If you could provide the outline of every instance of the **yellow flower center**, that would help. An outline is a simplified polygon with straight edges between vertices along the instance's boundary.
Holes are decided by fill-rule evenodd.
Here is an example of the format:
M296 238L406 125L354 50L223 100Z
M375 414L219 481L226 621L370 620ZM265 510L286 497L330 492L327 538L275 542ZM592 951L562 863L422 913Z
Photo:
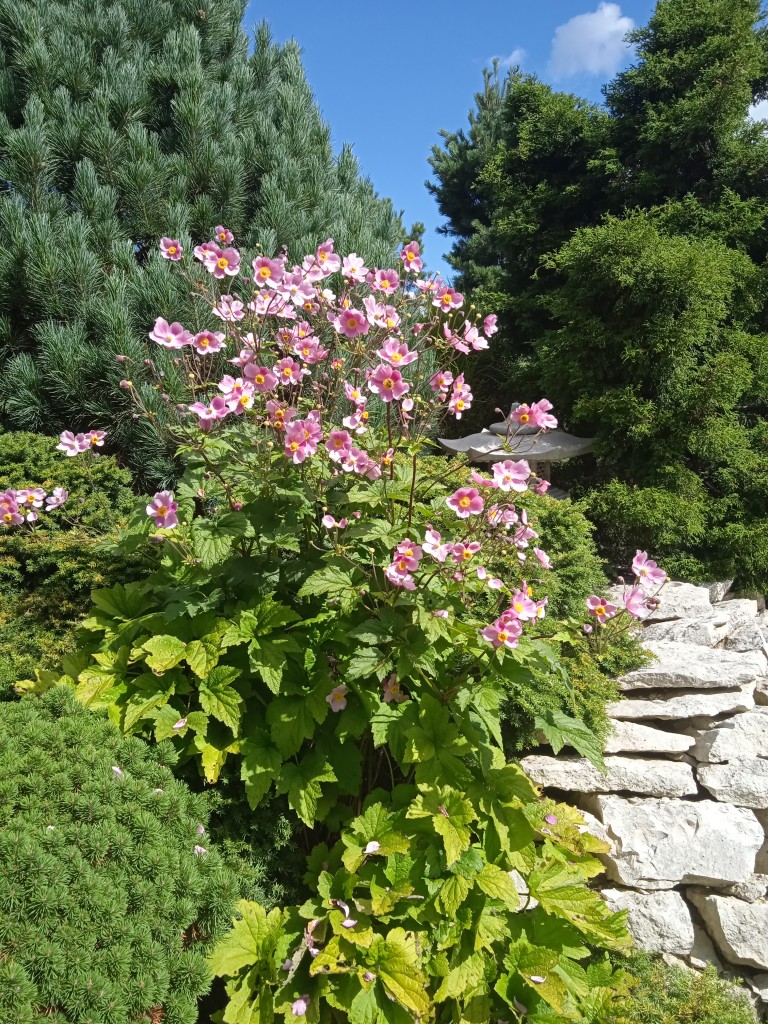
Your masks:
M271 276L271 269L267 266L262 266L259 271L259 276L263 279L269 279Z
M520 613L523 611L524 607L522 603L520 602L515 602L513 606L516 612Z
M210 343L210 339L206 337L204 337L199 340L199 345L204 348L208 346Z
M606 608L602 605L598 605L595 609L595 613L597 616L604 615L606 612Z
M168 514L168 506L162 505L157 508L157 515L163 517Z
M468 508L471 503L469 497L462 497L458 503L461 508Z
M333 443L335 448L338 449L342 448L344 443L342 439L340 438L335 438Z
M393 388L394 384L393 380L390 378L386 378L383 382L382 386L389 391Z
M390 357L391 358L393 362L397 362L401 361L403 357L401 353L397 352L393 353Z
M11 513L7 512L6 512L3 517L4 521L8 523L12 522L13 517Z
M325 251L321 251L318 256L319 262L324 263L327 259L327 254Z
M360 417L361 421L365 422L369 418L369 414L367 411L363 411L360 415Z
M447 294L442 297L442 301L444 305L450 305L451 301L451 296Z
M240 397L239 402L241 406L246 407L250 400L248 394L244 394Z
M412 262L415 258L415 254L411 251L410 251L406 253L406 259L408 262Z
M288 378L291 376L292 372L291 368L287 366L283 368L282 373L284 377Z
M508 639L509 635L507 632L502 630L498 634L498 639L503 642L504 642Z
M98 444L99 440L99 438L95 435L90 438L90 442L93 446L94 445Z
M305 429L306 430L303 430L304 439L307 440L311 437L310 436L309 432Z
M227 238L227 234L225 232L221 232L219 236L220 240L225 242Z
M296 441L292 442L289 444L290 450L294 452L298 450L299 446L299 445Z
M254 377L256 385L262 385L265 383L265 379L264 375L260 374L257 374L255 378Z
M176 246L170 246L167 250L169 254L174 255L178 251Z
M383 279L380 284L380 286L383 290L387 290L390 286L391 288L391 282L387 279Z
M348 318L347 323L348 329L354 329L357 325L357 320L354 318L349 317L351 318Z
M464 550L462 553L462 559L465 560L469 560L472 556L472 552L468 550Z
M465 407L465 403L463 399L459 399L455 404L455 407L460 410L463 410Z
M222 269L226 269L229 265L228 260L222 256L217 260L217 264L218 268Z

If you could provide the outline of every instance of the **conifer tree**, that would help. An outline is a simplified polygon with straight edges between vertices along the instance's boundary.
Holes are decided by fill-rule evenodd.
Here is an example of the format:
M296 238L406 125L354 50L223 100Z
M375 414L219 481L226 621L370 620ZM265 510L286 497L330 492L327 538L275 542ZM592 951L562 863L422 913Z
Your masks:
M347 145L334 157L328 126L322 119L304 75L297 45L274 45L265 26L259 27L252 54L241 24L246 0L0 0L0 260L0 350L3 354L1 400L9 425L51 432L96 425L111 431L113 445L145 481L159 482L172 473L169 457L150 430L137 426L117 383L129 374L114 356L128 355L132 382L161 420L167 400L141 380L146 336L158 314L193 325L196 313L177 277L164 272L157 249L161 235L173 234L189 245L209 239L216 224L226 224L241 247L261 246L268 254L285 245L291 256L301 256L330 234L345 251L356 250L372 264L384 264L403 231L390 203L377 197ZM174 365L166 360L166 393L173 398Z

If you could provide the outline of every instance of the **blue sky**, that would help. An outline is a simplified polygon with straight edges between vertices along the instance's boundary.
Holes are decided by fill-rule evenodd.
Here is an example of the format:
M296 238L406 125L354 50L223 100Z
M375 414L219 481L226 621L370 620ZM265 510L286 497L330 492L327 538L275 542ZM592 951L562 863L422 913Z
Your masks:
M426 253L431 269L446 269L441 257L450 247L450 239L435 232L441 220L436 204L423 185L431 172L427 160L440 129L456 130L466 125L474 94L482 85L482 70L495 55L506 62L515 62L554 86L598 102L602 85L632 59L622 37L631 26L646 23L655 5L653 0L623 0L619 3L594 0L482 0L463 4L456 0L357 0L291 0L251 0L245 19L249 29L266 18L277 42L295 38L302 47L305 68L323 115L332 126L334 146L350 141L362 167L380 194L389 196L403 213L406 226L419 219L427 225Z

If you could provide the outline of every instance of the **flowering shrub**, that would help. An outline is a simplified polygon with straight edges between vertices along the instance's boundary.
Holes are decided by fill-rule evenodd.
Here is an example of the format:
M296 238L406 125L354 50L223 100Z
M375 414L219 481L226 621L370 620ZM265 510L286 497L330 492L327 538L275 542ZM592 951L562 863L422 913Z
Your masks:
M91 649L65 662L66 679L86 705L105 707L125 731L171 740L184 758L197 758L209 783L235 758L252 808L271 791L282 794L307 828L311 898L302 907L269 912L249 902L213 961L217 972L229 978L226 1022L272 1015L328 1019L337 1011L347 1019L515 1018L548 1010L574 1021L614 998L609 968L582 969L590 944L617 949L628 942L624 925L584 883L601 868L593 854L602 848L568 808L542 800L519 767L506 761L498 717L499 702L521 672L556 664L553 651L536 633L548 601L536 598L529 582L551 564L516 494L546 487L514 453L517 430L532 423L545 430L557 424L546 399L515 413L493 472L464 481L420 476L421 457L444 416L460 417L473 400L456 359L488 346L496 321L464 310L463 296L438 280L420 278L421 258L414 242L401 251L402 270L366 268L356 254L336 255L330 239L292 268L284 258L255 257L252 278L242 278L243 258L217 227L219 241L197 246L189 265L178 240L163 239L163 251L223 329L193 331L159 318L149 335L158 345L176 351L190 384L174 430L186 469L177 488L155 494L133 534L157 543L157 570L145 581L95 592ZM61 437L68 457L105 442L102 430ZM594 596L587 609L601 623L617 612ZM487 571L491 563L505 566L504 578Z

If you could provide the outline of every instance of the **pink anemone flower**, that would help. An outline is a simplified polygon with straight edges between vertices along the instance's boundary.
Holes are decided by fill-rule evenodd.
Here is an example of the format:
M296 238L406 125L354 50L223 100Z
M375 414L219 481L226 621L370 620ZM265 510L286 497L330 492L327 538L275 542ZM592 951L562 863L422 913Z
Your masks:
M596 595L592 595L586 599L586 606L590 615L597 619L600 623L604 623L609 619L615 617L617 610L617 606Z
M163 258L175 262L181 260L183 253L183 248L180 242L176 239L172 239L166 236L162 236L160 244L160 251Z
M482 498L476 488L472 488L465 487L459 489L446 499L447 506L452 509L459 518L469 518L470 515L476 515L481 514L484 508L484 503Z
M368 380L368 386L371 391L376 394L386 403L402 398L410 389L410 384L404 381L399 371L385 364L380 364Z
M156 527L169 529L177 527L179 521L177 515L178 504L174 500L173 491L160 491L153 496L152 500L146 507L147 515L153 519Z

